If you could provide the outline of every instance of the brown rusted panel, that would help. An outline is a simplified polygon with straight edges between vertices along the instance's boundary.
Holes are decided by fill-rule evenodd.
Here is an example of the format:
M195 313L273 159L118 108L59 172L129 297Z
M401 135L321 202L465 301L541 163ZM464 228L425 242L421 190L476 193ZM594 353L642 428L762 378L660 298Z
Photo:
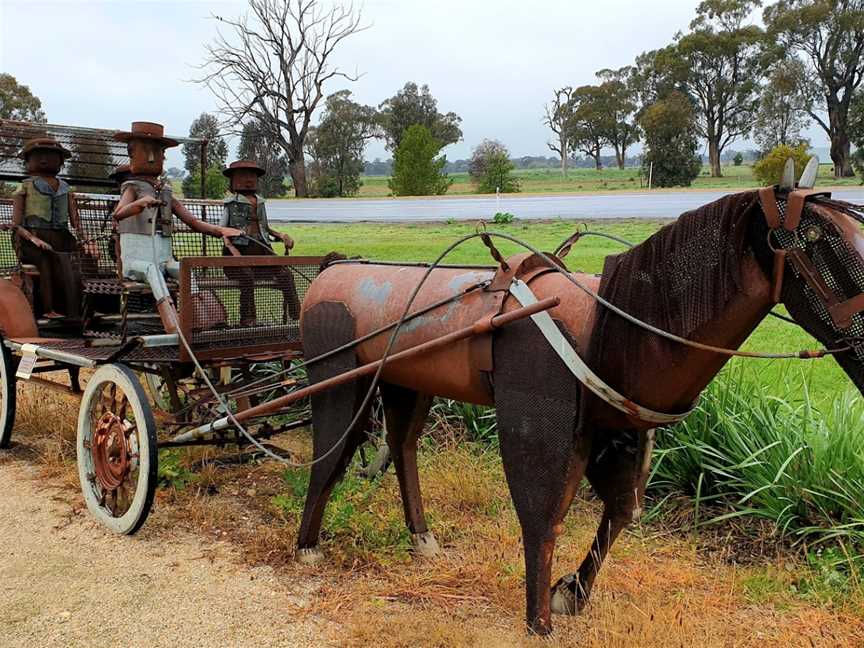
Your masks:
M829 312L832 318L839 328L849 328L852 324L852 317L864 309L864 292L859 294L841 303L835 304L829 308Z
M787 250L787 257L802 276L807 283L817 294L827 307L832 307L838 303L838 299L807 255L801 250L795 249Z
M777 205L775 192L773 187L764 187L759 190L759 199L766 222L771 229L778 229L781 225L781 216Z
M771 293L773 302L778 304L781 300L782 290L785 271L786 257L786 250L776 250L774 254L772 274L772 289Z
M25 337L30 338L38 336L38 328L29 302L23 292L9 280L0 279L0 328L4 337L9 338Z
M805 202L810 198L818 195L830 197L831 193L829 192L817 190L796 190L789 193L787 200L787 205L785 219L783 225L786 230L793 231L797 228L800 222Z

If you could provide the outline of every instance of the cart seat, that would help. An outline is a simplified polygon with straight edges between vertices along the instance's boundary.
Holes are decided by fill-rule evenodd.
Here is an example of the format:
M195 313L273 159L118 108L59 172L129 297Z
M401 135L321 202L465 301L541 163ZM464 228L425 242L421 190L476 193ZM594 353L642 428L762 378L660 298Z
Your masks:
M151 293L151 288L147 283L128 280L121 280L113 277L109 278L84 279L83 284L83 293L88 294L113 295L119 295L131 293L142 294ZM170 291L175 293L177 289L176 281L166 280Z

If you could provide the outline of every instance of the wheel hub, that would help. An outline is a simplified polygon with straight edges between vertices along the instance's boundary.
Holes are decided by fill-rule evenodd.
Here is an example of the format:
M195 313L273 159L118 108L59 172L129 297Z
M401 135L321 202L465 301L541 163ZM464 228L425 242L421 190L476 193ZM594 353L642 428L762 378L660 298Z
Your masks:
M127 432L128 428L122 419L112 412L107 412L98 419L95 427L92 444L92 454L95 476L100 486L107 491L114 491L123 483L131 471L133 465Z

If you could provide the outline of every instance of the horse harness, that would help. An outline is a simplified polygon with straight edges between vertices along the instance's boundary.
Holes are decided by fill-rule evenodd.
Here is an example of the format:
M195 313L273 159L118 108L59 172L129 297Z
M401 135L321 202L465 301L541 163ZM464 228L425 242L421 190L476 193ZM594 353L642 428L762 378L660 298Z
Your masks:
M759 189L758 196L769 232L768 243L774 254L771 282L771 299L776 304L782 300L787 260L795 276L803 280L811 307L819 318L836 332L835 341L845 343L864 363L864 262L826 220L817 217L812 209L807 209L808 203L818 198L830 198L830 192L800 189L790 191L779 198L774 187ZM615 409L644 422L666 425L681 421L695 409L698 399L683 413L659 412L638 404L621 394L594 373L555 323L548 312L544 311L531 316L543 336L570 371L585 387ZM537 276L566 269L559 256L547 254L547 258L560 267L552 267L547 260L537 254L523 253L505 260L490 243L484 240L499 265L494 277L485 291L494 294L491 317L501 312L507 297L512 295L522 307L535 303L537 299L529 285ZM481 370L492 371L492 338L487 334L472 339L472 354ZM803 351L797 356L803 359L822 357L825 351Z
M767 187L759 190L759 200L769 229L768 243L774 254L771 299L776 303L783 300L786 260L795 276L803 281L807 301L814 315L825 326L833 330L835 341L847 342L859 360L864 361L864 263L860 253L849 245L834 223L818 214L821 200L827 201L826 207L832 207L831 192L797 189L778 197L774 187Z
M530 316L546 341L576 379L594 394L619 411L645 422L661 425L667 425L680 421L692 412L696 403L683 413L667 413L659 412L638 404L621 394L595 374L560 329L546 310ZM495 296L489 318L501 313L507 297L511 296L523 307L535 304L538 300L529 286L532 281L541 275L566 269L562 261L554 255L546 255L558 268L550 266L547 260L536 254L525 252L506 259L496 257L500 264L490 284L485 290ZM492 336L490 332L472 338L471 354L480 370L491 371L493 367L492 356Z

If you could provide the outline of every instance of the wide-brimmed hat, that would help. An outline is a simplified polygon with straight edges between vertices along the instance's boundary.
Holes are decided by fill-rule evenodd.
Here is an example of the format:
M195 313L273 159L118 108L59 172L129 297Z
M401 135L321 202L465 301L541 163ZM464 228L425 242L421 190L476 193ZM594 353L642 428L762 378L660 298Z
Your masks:
M119 131L114 134L114 139L123 142L128 142L135 139L142 140L159 141L165 149L180 145L178 141L164 136L164 127L160 124L140 121L132 123L130 131Z
M259 177L265 175L266 171L257 165L255 162L247 160L240 160L232 163L226 168L223 171L223 175L230 178L235 171L242 170L253 170Z
M121 164L114 168L112 172L108 176L108 178L116 182L118 178L122 176L131 174L131 168L130 164Z
M37 137L26 141L19 155L20 158L25 159L32 151L39 150L45 150L54 151L60 154L64 160L71 156L71 152L64 147L58 142L52 138L48 137Z

